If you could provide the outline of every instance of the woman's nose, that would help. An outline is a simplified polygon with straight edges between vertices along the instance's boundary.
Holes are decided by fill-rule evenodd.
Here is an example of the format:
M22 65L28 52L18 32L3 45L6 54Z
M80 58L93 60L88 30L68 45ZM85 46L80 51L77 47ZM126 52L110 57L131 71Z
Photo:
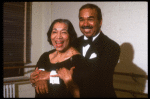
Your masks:
M56 36L56 38L61 38L62 37L61 33L58 33Z

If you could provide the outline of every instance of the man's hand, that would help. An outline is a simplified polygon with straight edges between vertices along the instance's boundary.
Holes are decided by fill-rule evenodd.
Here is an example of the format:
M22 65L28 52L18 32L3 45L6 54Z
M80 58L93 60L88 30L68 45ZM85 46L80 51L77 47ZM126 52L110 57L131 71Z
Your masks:
M64 82L68 90L70 91L74 98L80 98L80 93L78 85L74 82L72 78L73 72L73 70L76 68L74 67L73 67L69 70L65 68L62 68L56 71L58 72L57 76L59 76Z
M68 85L66 84L70 81L72 81L73 68L74 69L76 68L74 67L73 67L69 70L65 68L61 68L58 70L56 71L58 72L57 76L58 76L63 80L66 85Z
M35 80L38 76L41 71L42 70L37 69L39 68L37 67L34 72L31 73L30 77L30 81L33 85L35 82Z
M48 93L48 89L47 80L40 80L42 81L38 81L35 83L35 87L36 91L39 95L40 92L41 94Z
M40 73L39 73L37 78L35 78L35 82L43 80L49 80L50 78L50 72L44 71L40 71Z

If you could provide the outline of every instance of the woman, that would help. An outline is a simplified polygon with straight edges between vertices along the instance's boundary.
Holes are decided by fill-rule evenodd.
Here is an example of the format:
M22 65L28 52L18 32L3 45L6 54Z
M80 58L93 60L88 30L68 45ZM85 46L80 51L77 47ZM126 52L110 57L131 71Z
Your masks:
M73 80L73 70L76 68L73 66L79 66L79 64L82 65L84 64L82 60L82 56L80 54L76 49L71 46L73 42L77 37L77 35L70 21L65 19L56 19L58 20L54 20L54 21L50 27L50 28L47 34L48 40L49 43L54 46L55 49L51 51L43 53L37 63L36 67L37 67L35 71L32 73L31 74L30 78L31 83L35 83L36 88L36 96L37 98L41 97L41 98L45 97L49 98L50 97L78 97L80 96L79 91L79 89L75 82ZM45 94L45 89L43 89L47 87L46 93ZM43 70L45 71L40 71L40 69ZM56 74L56 72L59 73L57 74ZM55 73L55 74L53 74L51 73Z

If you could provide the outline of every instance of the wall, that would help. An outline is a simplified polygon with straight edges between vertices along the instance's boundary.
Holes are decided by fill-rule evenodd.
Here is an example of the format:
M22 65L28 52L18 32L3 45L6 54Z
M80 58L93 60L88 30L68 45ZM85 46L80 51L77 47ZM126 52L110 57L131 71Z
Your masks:
M134 57L133 62L136 64L148 74L148 49L148 24L148 3L146 2L90 2L91 3L98 5L101 8L103 17L102 31L108 36L114 40L120 45L121 45L126 42L128 42L133 46L134 52ZM56 2L52 2L52 9L53 7L52 14L52 20L59 18L66 18L70 20L73 24L78 34L78 36L82 35L79 28L78 11L80 7L84 4L89 3L89 2Z
M78 11L80 7L84 4L88 3L92 3L98 5L101 9L103 17L102 31L105 34L109 37L114 40L119 44L121 49L121 53L119 61L115 69L115 72L132 73L144 75L148 75L148 23L148 3L146 2L52 2L52 20L59 18L66 18L70 20L73 24L78 34L78 36L82 35L79 28ZM134 78L122 76L114 75L114 87L117 88L121 88L130 90L143 92L148 93L148 80L140 78ZM125 93L121 93L117 96L125 95L121 97L127 97Z
M32 9L32 39L31 52L31 56L32 64L35 65L39 58L41 54L45 52L45 51L49 51L51 48L51 47L47 41L47 34L46 34L48 30L51 23L51 2L33 2Z
M120 45L121 51L120 60L117 65L114 72L136 73L137 74L148 75L148 20L148 3L146 2L89 2L97 5L101 8L103 17L102 31L109 37L114 40ZM27 65L35 65L39 58L42 53L51 49L53 48L48 44L46 34L51 22L55 19L60 18L65 18L70 20L73 24L79 37L80 36L82 35L79 28L78 11L80 7L84 4L89 3L87 2L33 2L32 11L32 36L31 57L32 63ZM122 88L130 90L138 91L148 93L148 80L140 78L130 77L125 77L117 75L114 75L114 87L117 88ZM34 90L29 84L28 87L24 86L26 87L21 86L22 90L25 88L24 90L29 90L28 95L30 92L34 94ZM117 96L122 97L130 97L133 95L129 94L121 93L117 92ZM20 92L21 97L26 97L28 96L24 95ZM30 69L25 69L26 72L30 71ZM25 75L30 76L30 72ZM32 98L35 95L31 95Z
M46 34L51 23L51 2L33 2L32 5L32 25L31 36L32 40L31 47L31 59L32 63L26 65L26 66L31 65L36 65L37 62L39 58L42 54L43 53L46 51L48 51L52 49L52 45L51 47L47 41L47 34ZM35 94L35 90L34 89L31 85L30 83L23 83L25 84L20 84L16 85L16 87L19 91L16 93L17 97L22 98L30 98L28 97L34 98ZM30 77L30 73L35 69L33 68L26 68L25 71L25 76L26 76Z

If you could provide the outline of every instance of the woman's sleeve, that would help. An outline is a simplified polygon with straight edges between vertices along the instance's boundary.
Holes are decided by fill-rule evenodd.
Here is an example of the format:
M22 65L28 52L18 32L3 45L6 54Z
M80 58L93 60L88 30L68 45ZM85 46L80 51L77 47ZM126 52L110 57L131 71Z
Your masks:
M36 65L36 68L37 66L39 70L45 70L46 61L46 57L48 53L46 52L42 54L39 59Z

